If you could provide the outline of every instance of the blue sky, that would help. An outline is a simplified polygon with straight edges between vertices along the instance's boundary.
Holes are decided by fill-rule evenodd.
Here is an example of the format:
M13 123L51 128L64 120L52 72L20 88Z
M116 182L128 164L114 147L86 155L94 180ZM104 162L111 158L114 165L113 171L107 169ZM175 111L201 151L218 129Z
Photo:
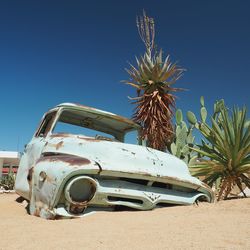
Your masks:
M141 14L143 7L149 16L154 17L156 24L156 42L166 54L170 54L173 61L178 61L181 66L187 69L183 77L175 86L189 89L185 92L178 93L177 107L182 108L184 112L191 110L198 114L200 96L204 95L210 111L215 100L223 98L230 107L236 104L240 106L250 106L249 94L250 72L250 28L249 1L212 0L208 1L181 0L171 1L118 1L102 0L82 1L74 0L26 1L2 0L0 4L0 82L1 89L0 110L1 117L0 142L0 150L23 150L23 145L29 141L43 113L52 107L63 102L76 102L113 112L131 118L133 106L129 102L126 96L132 96L136 93L130 86L124 85L120 81L128 78L124 68L128 66L127 62L135 63L135 57L144 53L144 47L138 35L135 23L135 16Z

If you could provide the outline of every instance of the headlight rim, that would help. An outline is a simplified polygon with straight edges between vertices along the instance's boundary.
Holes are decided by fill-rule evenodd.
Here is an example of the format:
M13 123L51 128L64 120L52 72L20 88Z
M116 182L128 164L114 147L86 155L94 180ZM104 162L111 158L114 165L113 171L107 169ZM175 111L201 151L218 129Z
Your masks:
M82 205L86 205L94 198L97 191L98 185L96 180L91 177L87 176L78 176L70 179L66 185L64 193L66 201L70 203L70 204L84 206ZM93 188L94 186L94 191L92 191L90 196L86 200L81 202L72 200L70 193L70 189L73 184L77 181L81 180L83 179L88 180L91 184Z

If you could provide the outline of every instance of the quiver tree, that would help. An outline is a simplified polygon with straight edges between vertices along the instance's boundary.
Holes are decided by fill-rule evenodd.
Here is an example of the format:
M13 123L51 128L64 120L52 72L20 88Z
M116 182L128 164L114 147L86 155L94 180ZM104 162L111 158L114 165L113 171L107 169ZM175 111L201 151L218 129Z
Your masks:
M146 139L149 147L164 151L167 144L171 143L174 132L172 121L172 119L175 107L175 97L174 92L181 90L180 88L174 88L173 84L181 77L184 70L175 63L171 63L169 56L163 59L163 53L161 48L158 52L155 48L155 26L153 18L148 17L144 11L143 16L136 19L139 34L146 48L146 52L140 58L136 58L137 66L130 65L130 69L126 69L131 79L123 82L136 88L137 92L137 97L131 99L134 101L132 103L136 105L133 116L133 120L142 126L142 139Z

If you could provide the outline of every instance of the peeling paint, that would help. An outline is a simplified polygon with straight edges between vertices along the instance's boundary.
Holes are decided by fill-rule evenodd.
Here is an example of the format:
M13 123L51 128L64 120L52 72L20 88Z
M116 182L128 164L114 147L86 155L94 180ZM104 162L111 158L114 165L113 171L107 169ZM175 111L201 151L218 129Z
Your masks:
M64 142L63 141L59 142L56 146L56 150L58 150L62 147Z
M37 162L38 163L42 161L52 162L61 161L67 163L68 163L69 166L75 165L76 166L81 166L86 165L91 163L90 160L76 156L72 155L65 155L61 154L63 155L54 155L41 157Z

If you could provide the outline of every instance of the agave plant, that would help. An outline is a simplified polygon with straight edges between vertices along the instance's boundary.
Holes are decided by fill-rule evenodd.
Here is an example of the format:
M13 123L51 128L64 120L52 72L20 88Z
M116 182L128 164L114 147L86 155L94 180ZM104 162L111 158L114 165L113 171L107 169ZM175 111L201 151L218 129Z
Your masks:
M211 125L207 124L204 118L204 116L202 121L198 123L193 113L189 113L189 121L195 125L199 130L206 140L202 140L202 144L197 146L200 148L193 148L193 150L199 153L204 158L200 158L190 167L191 173L195 176L205 176L204 182L211 186L216 184L218 188L218 200L222 199L226 199L234 187L236 185L240 189L244 196L246 196L243 190L245 185L250 189L250 124L248 119L247 121L247 110L245 107L241 109L236 106L231 112L225 107L223 99L215 104L214 114L211 118ZM203 105L203 114L205 109Z
M172 119L175 106L175 97L173 93L182 89L171 87L181 76L184 70L179 67L176 63L172 64L168 55L164 60L162 49L158 53L155 49L154 42L155 33L154 26L154 20L146 16L145 11L143 17L137 19L137 25L139 33L146 47L146 51L144 55L139 58L136 58L137 66L135 67L130 64L131 68L126 70L128 73L131 79L123 82L136 88L137 92L137 97L130 99L133 99L136 106L133 119L142 126L142 139L147 139L148 146L160 150L165 150L166 144L172 137L174 133L173 130Z

